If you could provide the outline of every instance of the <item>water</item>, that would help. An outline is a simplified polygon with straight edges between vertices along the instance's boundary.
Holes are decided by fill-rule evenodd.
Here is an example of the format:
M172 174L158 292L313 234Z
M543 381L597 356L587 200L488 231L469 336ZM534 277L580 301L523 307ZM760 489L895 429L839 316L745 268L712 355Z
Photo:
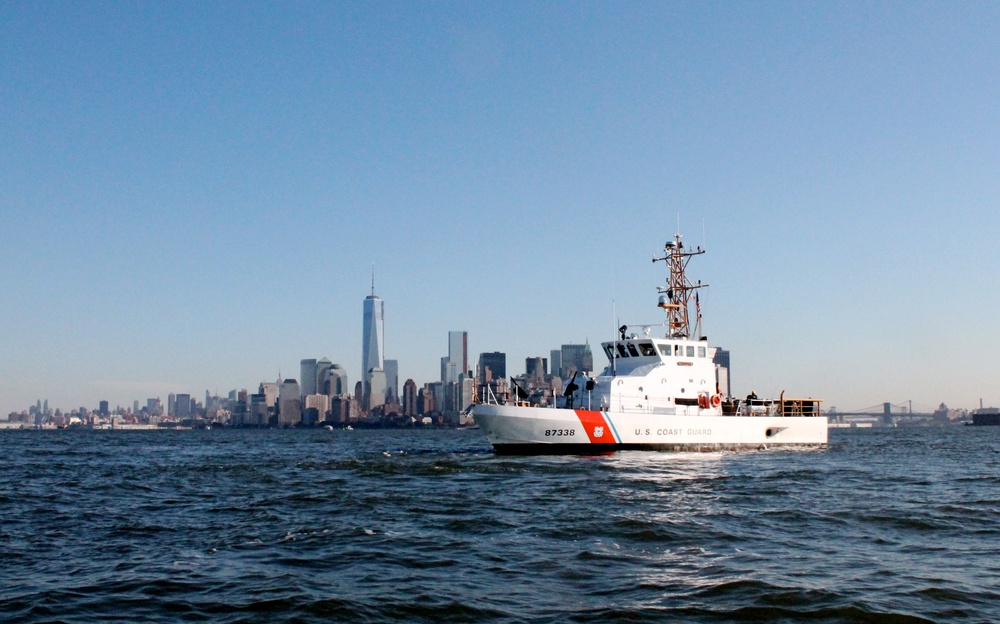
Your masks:
M603 457L507 457L494 455L479 431L0 431L0 619L23 622L190 621L232 622L429 621L437 622L782 621L849 622L1000 622L1000 428L953 427L831 432L830 446L824 450L694 454L625 452Z

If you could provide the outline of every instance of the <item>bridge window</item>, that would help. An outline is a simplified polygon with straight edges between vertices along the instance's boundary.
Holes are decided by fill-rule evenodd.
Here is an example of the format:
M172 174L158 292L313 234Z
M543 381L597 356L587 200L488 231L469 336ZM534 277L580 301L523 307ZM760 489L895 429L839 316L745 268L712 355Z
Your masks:
M683 357L683 347L680 345L674 345L674 352L675 356L679 357Z
M634 357L639 357L639 354L634 344L632 343L628 343L627 345L629 353Z
M643 356L655 356L656 352L652 344L653 343L639 343L638 347Z
M617 344L617 348L621 357L627 358L629 356L623 344Z
M606 354L609 359L614 359L615 355L612 345L604 345L604 347Z
M664 356L670 357L672 352L671 349L671 345L667 344L660 344L658 345L660 353Z
M698 346L698 357L703 358L707 357L707 352L706 347L702 346Z
M686 349L686 356L691 358L695 357L695 350L694 346L687 346Z

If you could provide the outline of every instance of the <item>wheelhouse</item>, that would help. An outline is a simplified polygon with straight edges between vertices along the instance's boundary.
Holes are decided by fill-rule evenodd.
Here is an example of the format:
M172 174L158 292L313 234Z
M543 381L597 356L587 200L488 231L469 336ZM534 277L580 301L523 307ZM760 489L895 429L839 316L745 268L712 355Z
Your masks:
M675 340L665 339L643 338L645 339L629 339L618 341L601 343L610 364L618 360L639 358L647 361L643 363L657 362L666 363L676 359L685 359L690 360L711 358L711 351L705 341L695 341L680 339Z

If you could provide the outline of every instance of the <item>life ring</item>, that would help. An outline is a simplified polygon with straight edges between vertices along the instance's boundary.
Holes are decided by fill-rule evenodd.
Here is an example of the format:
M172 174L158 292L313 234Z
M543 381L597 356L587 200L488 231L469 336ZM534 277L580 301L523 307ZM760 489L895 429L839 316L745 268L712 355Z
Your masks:
M719 394L714 394L711 398L711 403L712 407L718 407L721 405L722 399L721 395Z
M698 402L699 406L703 409L709 409L709 397L707 393L699 393L698 398Z

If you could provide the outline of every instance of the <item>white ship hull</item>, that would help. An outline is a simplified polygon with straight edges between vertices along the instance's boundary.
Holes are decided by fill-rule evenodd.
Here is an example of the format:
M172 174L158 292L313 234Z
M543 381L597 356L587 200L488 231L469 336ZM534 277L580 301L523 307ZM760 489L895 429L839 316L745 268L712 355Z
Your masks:
M775 446L819 446L827 443L828 429L827 417L821 416L674 415L642 413L615 413L603 411L564 409L492 404L476 404L472 410L473 417L497 452L520 454L562 453L573 454L603 453L621 450L707 451L769 448Z

